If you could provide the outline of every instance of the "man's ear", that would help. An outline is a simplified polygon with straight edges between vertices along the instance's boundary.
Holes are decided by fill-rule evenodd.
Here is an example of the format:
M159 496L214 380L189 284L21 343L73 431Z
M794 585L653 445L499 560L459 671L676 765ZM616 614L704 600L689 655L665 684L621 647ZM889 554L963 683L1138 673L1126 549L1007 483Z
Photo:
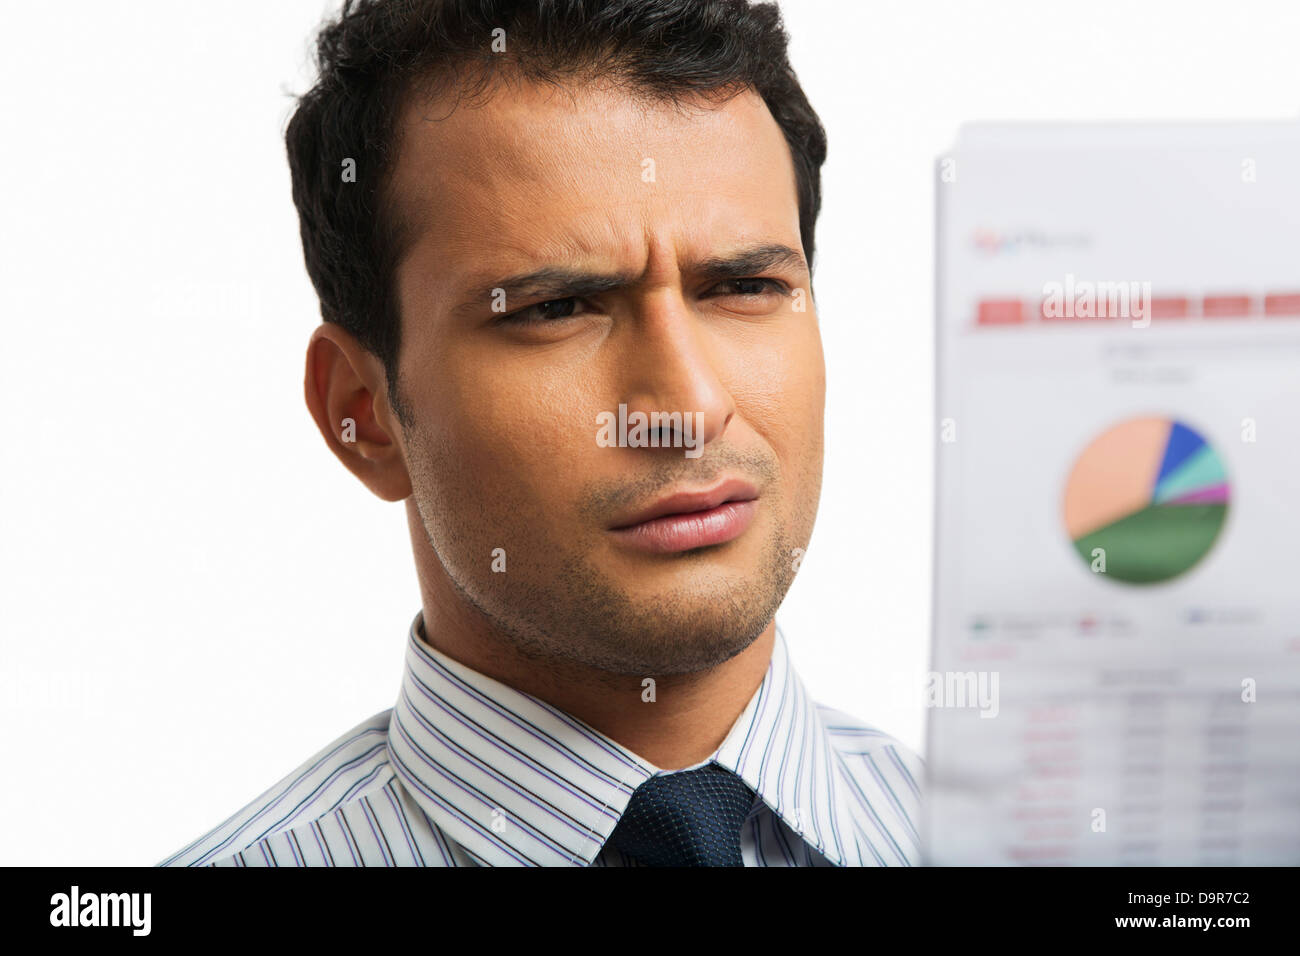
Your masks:
M363 348L349 332L334 323L323 323L313 332L307 348L304 389L307 406L327 444L340 461L376 495L387 502L406 499L412 491L400 440L400 424L388 401L387 377L379 359Z

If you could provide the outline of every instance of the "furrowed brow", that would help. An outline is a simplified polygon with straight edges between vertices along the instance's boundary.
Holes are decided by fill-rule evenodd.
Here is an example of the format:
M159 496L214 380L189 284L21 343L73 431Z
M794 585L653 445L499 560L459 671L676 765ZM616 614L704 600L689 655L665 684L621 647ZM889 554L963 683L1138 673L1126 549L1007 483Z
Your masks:
M544 267L539 269L506 277L471 289L456 308L457 312L473 309L490 300L502 290L507 301L534 301L593 295L613 291L634 284L641 276L634 272L607 273L568 269L560 267ZM743 249L731 254L702 260L688 268L689 273L712 279L730 279L750 277L775 268L784 268L806 273L807 267L802 253L780 243L770 243Z
M704 260L694 265L690 271L709 278L728 279L753 277L763 272L775 269L787 269L807 273L807 268L803 255L794 249L779 243L770 243L743 249L731 254Z
M512 301L578 297L612 291L635 282L638 276L634 273L600 273L554 267L540 269L507 277L472 289L457 310L474 308L488 301L502 290L508 303Z

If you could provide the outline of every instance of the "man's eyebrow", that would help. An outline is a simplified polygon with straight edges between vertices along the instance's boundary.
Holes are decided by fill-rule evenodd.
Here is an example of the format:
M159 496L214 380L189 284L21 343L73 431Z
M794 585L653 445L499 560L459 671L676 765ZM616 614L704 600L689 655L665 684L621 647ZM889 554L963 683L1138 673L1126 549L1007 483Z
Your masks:
M602 273L556 267L546 267L504 278L471 290L457 309L468 309L490 301L494 296L504 293L506 301L577 297L610 291L634 283L638 277L638 273Z
M731 254L702 261L687 271L709 278L743 278L756 276L760 273L774 269L784 269L801 272L808 272L804 256L798 251L781 243L769 243L743 249Z
M555 298L581 297L612 291L634 284L640 277L640 273L626 272L605 273L554 267L543 268L502 278L470 290L455 311L462 311L490 301L494 296L504 293L506 300L545 300ZM797 250L780 243L765 243L687 265L684 271L689 275L712 279L732 279L752 277L769 270L782 268L795 271L808 272L804 256Z

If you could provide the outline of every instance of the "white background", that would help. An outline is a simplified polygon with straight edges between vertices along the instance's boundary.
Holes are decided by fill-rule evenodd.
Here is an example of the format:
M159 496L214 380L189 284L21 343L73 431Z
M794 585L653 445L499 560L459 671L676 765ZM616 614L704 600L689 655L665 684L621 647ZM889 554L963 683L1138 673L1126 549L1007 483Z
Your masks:
M301 401L303 347L320 314L304 269L281 134L297 93L311 85L310 34L332 3L247 0L208 4L136 0L129 4L4 4L6 51L0 62L0 369L5 393L0 546L0 818L9 821L0 864L153 864L209 829L342 732L394 703L407 627L419 605L402 508L375 500L328 453ZM815 278L828 365L826 474L816 534L779 617L802 675L818 699L874 723L922 751L924 717L915 693L928 666L933 482L932 167L964 121L988 119L1279 119L1300 109L1300 7L1291 3L967 3L786 0L794 65L831 138Z

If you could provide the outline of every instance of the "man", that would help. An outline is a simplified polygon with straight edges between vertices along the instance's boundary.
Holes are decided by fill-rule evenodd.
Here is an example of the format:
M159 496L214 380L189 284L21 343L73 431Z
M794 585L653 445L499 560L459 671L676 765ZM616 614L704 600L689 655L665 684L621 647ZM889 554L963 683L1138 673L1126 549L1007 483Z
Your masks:
M308 344L305 399L330 449L376 496L405 504L421 589L397 705L353 729L164 865L902 865L918 863L919 759L889 736L810 700L774 619L812 532L821 483L824 365L810 279L826 137L791 72L778 10L737 0L567 0L556 2L348 2L319 38L320 80L299 105L286 134L306 261L326 319Z

